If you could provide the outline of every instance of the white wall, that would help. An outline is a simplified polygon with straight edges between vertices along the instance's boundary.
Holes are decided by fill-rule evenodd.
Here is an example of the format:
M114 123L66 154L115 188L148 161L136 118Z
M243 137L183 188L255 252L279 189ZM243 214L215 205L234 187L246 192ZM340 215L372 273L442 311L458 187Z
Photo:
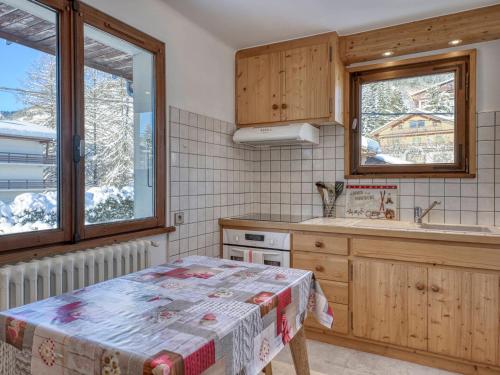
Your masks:
M226 45L201 28L190 21L161 0L83 0L88 4L166 43L167 79L167 99L168 105L231 122L234 122L234 49Z
M496 111L500 110L500 71L499 67L500 55L500 39L495 41L473 44L446 49L402 56L395 58L382 59L375 61L371 61L366 63L354 64L351 66L359 66L381 62L399 60L447 52L456 50L471 49L475 48L477 51L477 113Z

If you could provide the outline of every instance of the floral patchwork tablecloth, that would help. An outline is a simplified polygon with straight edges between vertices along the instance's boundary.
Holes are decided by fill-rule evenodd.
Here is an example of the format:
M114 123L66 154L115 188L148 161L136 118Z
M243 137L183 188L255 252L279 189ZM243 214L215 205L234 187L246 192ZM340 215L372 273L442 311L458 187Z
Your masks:
M18 349L30 358L30 370L33 375L80 374L104 375L137 374L165 375L228 374L257 374L287 344L302 325L308 310L326 327L333 325L333 315L325 297L311 272L197 256L193 256L172 263L151 268L81 289L77 291L27 305L0 313L0 339Z

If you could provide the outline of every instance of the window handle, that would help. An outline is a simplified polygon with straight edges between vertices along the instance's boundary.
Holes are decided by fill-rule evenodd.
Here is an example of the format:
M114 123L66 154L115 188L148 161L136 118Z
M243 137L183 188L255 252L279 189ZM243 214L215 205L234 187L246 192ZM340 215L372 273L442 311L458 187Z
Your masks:
M73 158L75 163L79 163L82 158L84 158L85 152L85 141L78 135L74 135L73 138Z
M356 118L354 118L352 122L352 130L357 130L358 126L358 119Z

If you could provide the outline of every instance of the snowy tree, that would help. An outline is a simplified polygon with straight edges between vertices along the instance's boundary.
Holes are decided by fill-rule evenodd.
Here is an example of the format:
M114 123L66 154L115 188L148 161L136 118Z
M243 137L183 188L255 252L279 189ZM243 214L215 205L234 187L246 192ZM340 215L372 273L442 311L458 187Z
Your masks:
M86 165L87 185L91 186L110 185L120 187L128 186L133 182L134 134L133 101L127 89L127 82L124 78L118 77L90 68L85 68L85 115L86 155Z
M380 81L382 82L370 83L362 86L362 118L363 134L367 135L376 129L391 121L407 111L407 107L404 100L402 92L398 86L392 81Z
M446 91L440 90L439 86L434 86L428 89L426 97L427 101L423 109L428 112L433 113L441 113L448 114L454 112L453 97L453 93Z
M17 117L21 116L21 120L54 129L57 127L57 115L58 111L57 98L57 64L56 59L53 55L47 54L41 54L39 58L32 64L21 83L23 88L18 94L18 99L23 103L25 108ZM57 171L54 165L44 169L44 179L48 181L56 179ZM55 140L48 145L48 153L53 155L56 154L56 145Z
M31 66L26 73L26 76L21 83L22 87L22 91L18 93L19 100L23 103L26 108L21 115L25 121L48 127L51 129L56 129L57 113L57 64L54 56L47 54L42 54Z
M85 125L86 155L85 162L87 186L100 186L107 185L119 187L129 186L133 179L134 136L133 99L127 89L128 80L86 66L84 73L85 91ZM28 71L22 83L22 89L19 94L19 98L27 108L16 117L22 116L23 120L54 129L57 121L57 89L56 85L57 65L54 57L47 54L38 59ZM55 178L56 172L55 168L47 168L45 178ZM55 152L54 144L51 151Z

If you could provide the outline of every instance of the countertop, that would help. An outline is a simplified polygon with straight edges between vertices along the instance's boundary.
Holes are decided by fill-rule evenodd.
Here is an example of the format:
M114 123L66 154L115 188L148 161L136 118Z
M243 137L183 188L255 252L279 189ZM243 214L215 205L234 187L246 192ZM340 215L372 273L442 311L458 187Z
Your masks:
M500 227L446 224L421 224L399 221L335 218L316 218L297 223L290 223L261 221L243 220L236 218L224 218L219 220L220 225L246 228L284 230L289 230L336 233L341 234L386 237L412 239L433 240L468 243L500 245Z

